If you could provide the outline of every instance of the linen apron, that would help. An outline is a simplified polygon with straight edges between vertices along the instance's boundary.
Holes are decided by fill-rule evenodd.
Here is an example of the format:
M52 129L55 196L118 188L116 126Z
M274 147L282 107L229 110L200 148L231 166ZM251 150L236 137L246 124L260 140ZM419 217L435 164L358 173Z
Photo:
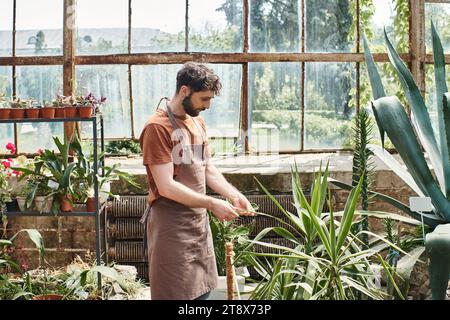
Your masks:
M151 207L147 208L141 221L146 223L144 241L147 241L151 295L151 300L192 300L214 289L217 285L218 275L211 231L209 224L209 218L205 208L190 208L182 204L167 198L161 197L152 203ZM192 118L202 137L203 144L197 144L189 145L184 136L177 137L183 149L183 158L187 155L191 157L191 163L181 163L177 174L174 179L196 192L206 194L206 172L205 145L206 137L193 118ZM167 105L167 112L174 130L179 129L172 112Z

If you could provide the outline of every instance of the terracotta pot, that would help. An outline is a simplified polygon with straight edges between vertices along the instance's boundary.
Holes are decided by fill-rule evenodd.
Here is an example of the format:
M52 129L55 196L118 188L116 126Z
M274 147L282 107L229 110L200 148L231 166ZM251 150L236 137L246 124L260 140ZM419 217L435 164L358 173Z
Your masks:
M40 112L40 110L36 108L29 108L25 109L26 117L30 119L35 119L39 118Z
M93 109L91 106L83 106L78 108L79 112L80 119L81 118L88 118L92 117Z
M86 211L89 212L95 212L96 210L96 199L94 198L88 198L86 204Z
M56 116L55 115L56 108L52 107L45 107L41 109L41 114L42 118L48 119L52 119Z
M52 294L49 294L45 295L38 295L33 297L32 300L62 300L63 296L64 295Z
M36 210L40 213L47 213L51 212L52 207L53 203L53 197L46 198L46 196L36 196L34 202L35 200L35 206Z
M65 117L68 118L76 118L78 114L78 108L76 107L71 106L69 107L65 107Z
M24 119L25 117L25 109L17 108L12 108L10 112L10 118L13 119Z
M63 212L72 212L73 210L73 205L71 201L70 201L66 195L65 195L61 198L60 209Z
M11 110L10 108L0 108L0 119L9 119Z
M65 116L65 108L59 107L57 108L55 108L55 118L64 118Z

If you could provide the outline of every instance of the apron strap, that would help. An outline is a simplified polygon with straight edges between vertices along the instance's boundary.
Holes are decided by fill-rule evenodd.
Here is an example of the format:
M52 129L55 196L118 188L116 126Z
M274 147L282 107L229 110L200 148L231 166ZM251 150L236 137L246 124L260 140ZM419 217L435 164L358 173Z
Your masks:
M145 260L145 254L147 251L147 225L149 217L151 213L151 205L147 205L147 206L140 220L140 224L141 222L144 226L143 244L144 248L143 253L143 257Z

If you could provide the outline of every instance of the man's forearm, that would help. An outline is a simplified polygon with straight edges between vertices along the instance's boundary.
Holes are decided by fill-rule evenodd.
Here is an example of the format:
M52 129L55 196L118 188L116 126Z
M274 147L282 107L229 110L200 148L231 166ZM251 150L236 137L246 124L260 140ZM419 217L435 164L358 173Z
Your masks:
M206 208L210 210L212 206L212 202L215 198L193 191L193 190L178 182L173 180L167 188L165 192L160 194L163 196L170 199L185 205L191 208Z
M232 199L241 194L236 188L229 183L216 167L212 165L208 165L206 169L206 183L212 190L228 199Z

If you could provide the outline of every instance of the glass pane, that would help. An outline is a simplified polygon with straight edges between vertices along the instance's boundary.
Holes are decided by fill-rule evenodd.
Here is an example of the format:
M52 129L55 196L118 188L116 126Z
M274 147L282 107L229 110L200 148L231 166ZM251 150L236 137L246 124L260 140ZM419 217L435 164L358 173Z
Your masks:
M184 51L185 45L185 8L184 1L176 0L166 0L162 2L143 0L132 0L132 52L137 53L143 52L178 51Z
M132 66L133 94L134 125L135 127L135 136L139 137L144 125L150 116L155 112L157 104L162 97L166 97L170 98L174 95L176 88L176 77L177 71L183 66L179 65L150 65L146 66Z
M128 77L128 66L124 65L90 65L88 66L76 66L76 73L77 95L86 95L92 92L95 97L99 98L104 95L107 99L106 104L101 106L104 120L105 138L118 138L131 137L131 124L130 103ZM92 137L92 124L83 123L81 127L82 129L82 137Z
M249 138L250 144L253 149L261 152L296 151L300 150L300 131L301 118L300 103L301 63L250 63L249 70L249 96L250 126L251 130Z
M396 49L402 52L408 52L409 34L409 10L408 1L402 0L374 0L372 1L360 1L360 6L362 14L360 15L361 25L369 41L369 47L372 52L387 52L386 48L383 29L385 28L390 40ZM361 51L363 51L362 38L363 34L361 31Z
M355 9L354 7L356 2L352 1L328 0L306 0L306 15L305 50L308 52L351 52L355 46L354 39L355 29L352 25L356 19L354 13Z
M77 26L76 49L77 54L103 54L128 53L128 1L124 0L77 0L77 14Z
M350 63L306 63L305 96L305 149L315 149L340 148L349 146L351 135L351 120L355 112L355 108L351 107L350 103L352 92L355 87L355 65Z
M250 0L250 30L249 34L250 40L250 51L255 52L300 52L301 21L301 1L293 0L282 0L274 2L270 2L265 0Z
M238 143L237 139L231 138L213 138L209 137L208 144L209 142L209 147L212 157L227 154L241 154L244 150L243 151L243 146Z
M63 51L63 1L57 0L44 0L40 1L28 0L17 0L16 15L16 55L36 56L45 55L61 55Z
M0 66L0 95L4 94L6 101L3 101L4 104L8 104L8 100L9 100L12 94L12 67ZM9 124L0 124L0 154L4 153L6 152L5 148L6 144L10 142L14 142L14 129L13 125Z
M3 8L0 11L0 56L12 56L12 39L13 17L13 0L0 0L0 8Z
M242 74L242 69L241 65L215 64L208 64L207 66L213 70L219 77L222 84L221 94L213 99L209 110L202 112L201 115L205 120L208 130L208 135L211 137L238 137L239 133L239 122L240 110Z
M426 20L425 29L426 49L427 53L432 53L431 29L431 25L430 20L432 20L441 39L442 44L444 52L448 53L450 50L450 4L425 3L425 22Z
M434 76L434 65L426 64L425 67L425 78L426 82L425 87L426 85L425 102L427 107L428 107L430 118L435 135L438 140L439 135L438 118L436 101L436 88ZM447 84L450 83L450 65L446 65L446 74ZM442 99L442 97L439 98Z
M208 127L208 135L211 137L238 137L239 128L240 93L241 87L242 67L239 65L207 64L220 78L222 83L222 89L221 94L213 99L209 110L202 112L201 115L205 120ZM166 96L170 98L174 95L176 88L176 74L182 65L156 65L152 66L132 66L133 84L133 95L134 113L135 133L136 137L139 137L145 123L151 115L155 112L157 104L162 97Z
M242 0L190 0L189 5L189 51L216 52L241 52L243 47L243 29Z
M33 98L40 103L44 100L52 100L58 95L63 93L63 70L62 66L18 66L16 70L17 74L17 96L23 99ZM35 152L40 148L56 149L53 141L52 136L56 136L63 137L63 123L23 123L17 125L18 129L18 147L20 152L25 152L30 153Z

